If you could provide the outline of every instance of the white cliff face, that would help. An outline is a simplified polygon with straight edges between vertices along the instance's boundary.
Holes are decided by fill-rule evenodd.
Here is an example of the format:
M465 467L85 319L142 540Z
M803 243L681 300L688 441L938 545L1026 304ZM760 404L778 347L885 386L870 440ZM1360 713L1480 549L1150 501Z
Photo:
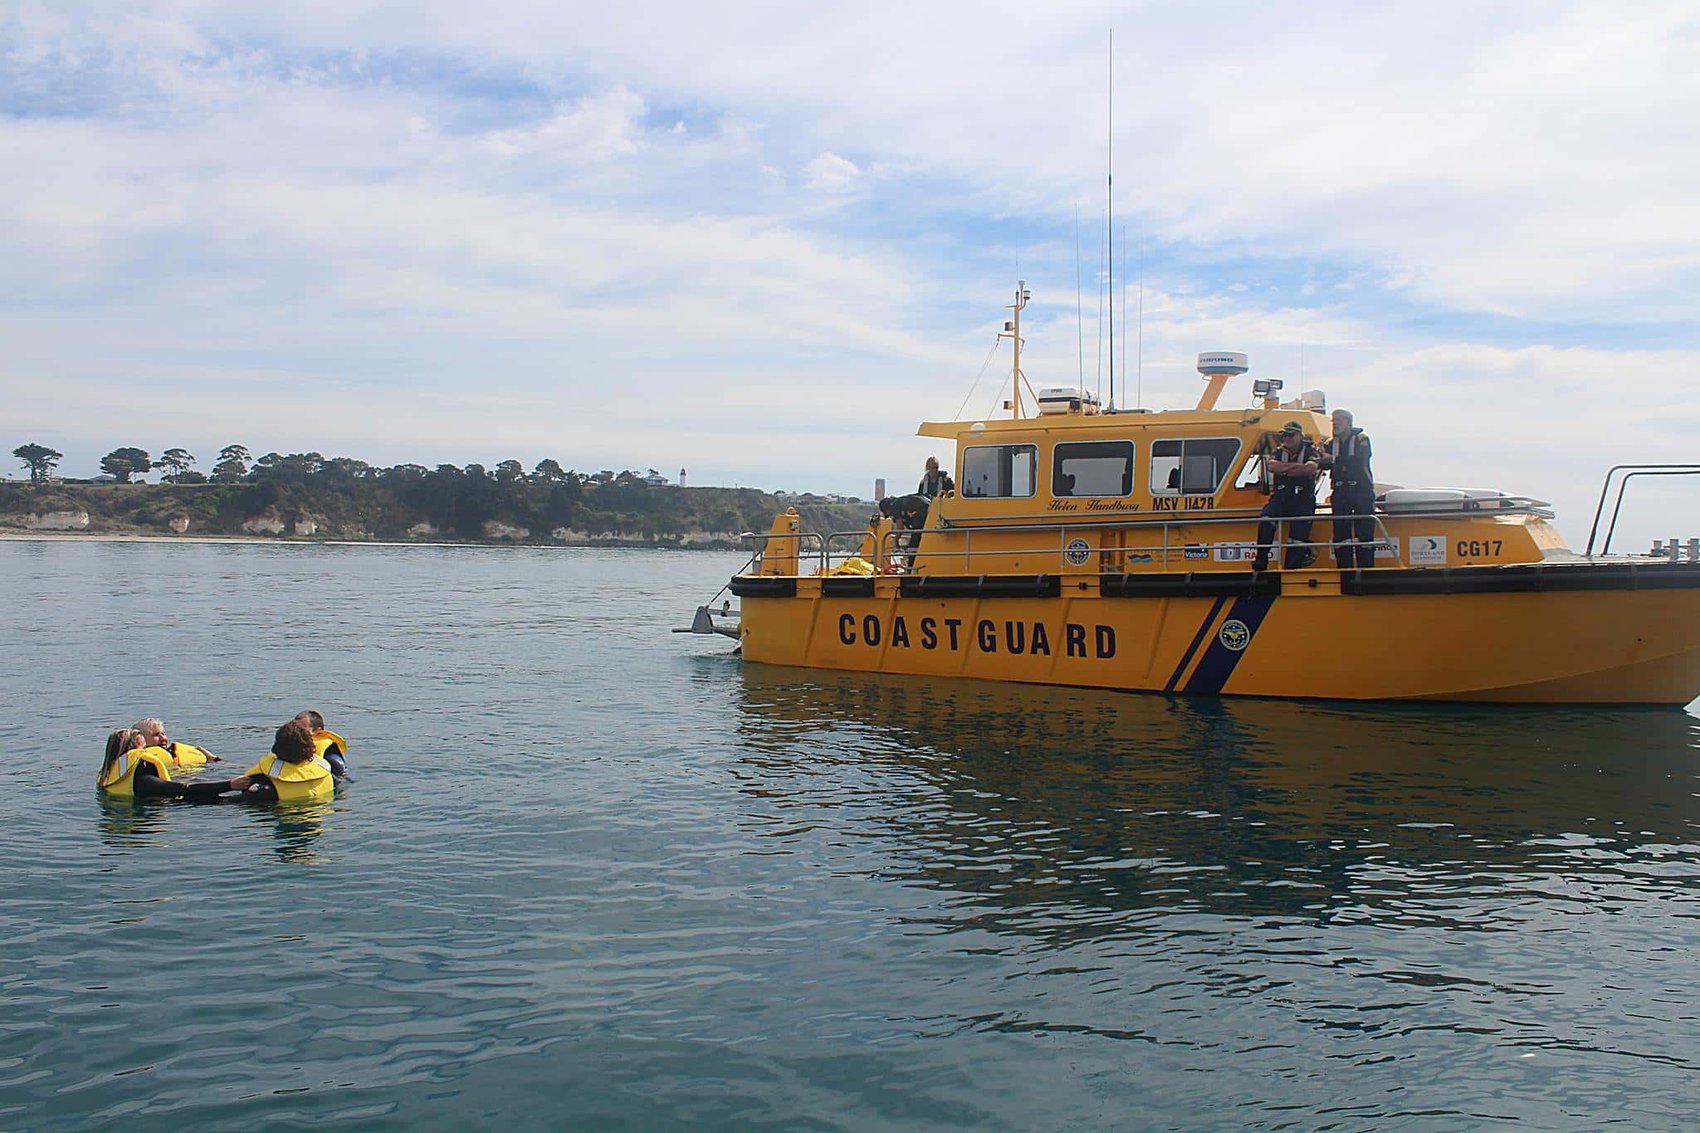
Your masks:
M439 534L439 529L427 522L420 522L408 528L407 535L413 538L426 538L433 537Z
M302 519L295 522L293 529L295 535L309 537L315 535L318 530L318 526L315 521L308 519Z
M23 520L23 525L26 529L38 531L80 531L89 528L90 518L86 510L58 511L27 515Z
M275 516L263 515L246 520L242 525L242 529L245 533L252 534L278 535L283 533L286 529L282 521Z
M184 534L189 530L191 523L189 516L181 514L173 516L167 521L167 525L171 531L179 535Z
M492 539L501 539L522 540L529 537L530 533L529 529L504 524L494 521L487 521L482 526L482 531L485 538Z

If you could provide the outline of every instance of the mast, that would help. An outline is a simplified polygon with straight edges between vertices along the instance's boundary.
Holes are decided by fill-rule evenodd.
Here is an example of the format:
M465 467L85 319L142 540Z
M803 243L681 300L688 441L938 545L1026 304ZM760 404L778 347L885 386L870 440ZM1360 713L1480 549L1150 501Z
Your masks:
M1005 323L1004 330L1000 336L1012 339L1013 349L1012 376L1012 397L1010 403L1013 418L1019 419L1022 415L1021 387L1023 376L1020 367L1020 355L1022 340L1020 332L1020 314L1030 298L1030 293L1026 287L1024 280L1018 280L1014 303L1012 304L1013 318Z
M1108 346L1109 398L1109 409L1115 409L1114 284L1113 148L1113 29L1110 29L1108 43L1108 82L1109 92L1107 98L1107 182L1108 218L1106 229L1108 252L1106 259L1108 270L1107 292L1109 297L1109 341Z

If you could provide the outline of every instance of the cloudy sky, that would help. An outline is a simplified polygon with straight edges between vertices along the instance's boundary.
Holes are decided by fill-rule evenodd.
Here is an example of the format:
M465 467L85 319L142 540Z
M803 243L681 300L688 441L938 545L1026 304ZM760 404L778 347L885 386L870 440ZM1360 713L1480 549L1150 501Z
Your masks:
M98 3L7 0L0 21L0 442L60 448L66 475L88 475L112 447L189 448L207 467L220 445L353 456L378 464L557 460L571 468L689 469L691 482L868 494L875 475L906 484L929 450L917 422L987 414L1010 358L994 339L1018 277L1032 290L1024 368L1036 386L1105 383L1106 269L1113 269L1118 401L1166 407L1194 401L1200 350L1245 350L1257 374L1324 390L1373 434L1383 481L1499 487L1554 499L1572 542L1584 540L1602 472L1617 461L1699 459L1700 11L1691 3L992 3L719 4L497 0ZM1649 493L1627 521L1633 535L1700 535L1692 492ZM1113 115L1114 253L1105 250L1106 152Z

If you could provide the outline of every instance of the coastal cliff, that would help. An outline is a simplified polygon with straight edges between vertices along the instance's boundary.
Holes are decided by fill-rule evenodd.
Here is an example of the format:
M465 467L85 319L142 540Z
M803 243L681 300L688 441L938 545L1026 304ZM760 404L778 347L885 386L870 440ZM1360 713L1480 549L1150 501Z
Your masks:
M641 482L515 479L507 481L421 470L414 474L343 477L313 475L292 483L273 480L194 484L0 483L0 533L47 533L122 536L237 537L311 540L568 545L624 545L738 548L742 531L767 532L775 514L795 505L802 517L804 530L822 534L862 529L874 505L787 497L747 488L678 487Z

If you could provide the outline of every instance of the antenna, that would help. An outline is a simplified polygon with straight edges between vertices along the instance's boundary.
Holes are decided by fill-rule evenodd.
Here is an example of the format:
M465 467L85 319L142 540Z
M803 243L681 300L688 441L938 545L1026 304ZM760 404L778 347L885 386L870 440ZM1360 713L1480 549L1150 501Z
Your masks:
M1115 409L1114 306L1114 285L1113 281L1114 253L1113 195L1113 32L1111 27L1108 34L1107 157L1107 192L1108 208L1106 230L1108 245L1107 262L1108 266L1109 328L1108 364L1109 374L1109 409Z
M1104 266L1104 245L1098 245L1100 260L1095 276L1096 324L1095 359L1095 380L1096 392L1101 396L1103 392L1104 362Z
M1127 335L1126 330L1126 286L1127 282L1126 257L1126 230L1124 224L1122 234L1122 264L1123 268L1122 305L1122 353L1121 358L1125 389Z
M1143 278L1144 256L1144 240L1142 235L1139 245L1138 308L1136 358L1136 406L1142 407L1142 355L1143 333Z
M1079 229L1079 207L1076 201L1074 212L1074 230L1076 250L1077 285L1077 334L1078 380L1080 387L1084 390L1083 337L1083 321L1080 242Z

